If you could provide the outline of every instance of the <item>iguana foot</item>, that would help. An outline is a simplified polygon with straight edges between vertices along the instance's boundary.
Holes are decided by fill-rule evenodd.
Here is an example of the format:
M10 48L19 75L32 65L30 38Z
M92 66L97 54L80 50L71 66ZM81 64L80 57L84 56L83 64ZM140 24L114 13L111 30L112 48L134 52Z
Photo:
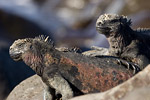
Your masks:
M69 48L65 47L60 47L58 48L54 48L58 50L58 51L67 52L81 52L81 49L80 49L76 47Z
M105 55L108 55L108 49L106 48L98 47L96 46L92 46L91 49L93 50L86 51L82 53L84 55L93 57L97 57Z
M108 48L105 48L96 46L92 46L91 49L96 50L101 52L101 55L108 55L109 53L108 52Z
M133 74L135 74L139 72L140 71L141 71L140 67L136 64L130 62L124 61L126 60L121 60L117 59L117 63L121 65L125 65L124 66L128 68L126 69L132 69L133 70Z
M48 88L44 89L44 91L43 100L62 100L62 95L58 93L56 93L58 92L54 90L53 92L52 88L50 91L50 88ZM50 94L50 92L51 92L51 93Z
M73 97L73 93L72 89L67 81L67 80L64 79L57 71L58 70L51 70L53 71L45 69L43 74L43 78L41 78L47 82L44 82L48 84L46 85L51 86L48 88L52 89L51 88L55 90L53 91L54 90L49 90L52 96L55 96L53 97L57 99L53 99L55 100L59 100L61 99L63 100L67 100ZM52 68L56 68L58 66L56 65L51 65Z

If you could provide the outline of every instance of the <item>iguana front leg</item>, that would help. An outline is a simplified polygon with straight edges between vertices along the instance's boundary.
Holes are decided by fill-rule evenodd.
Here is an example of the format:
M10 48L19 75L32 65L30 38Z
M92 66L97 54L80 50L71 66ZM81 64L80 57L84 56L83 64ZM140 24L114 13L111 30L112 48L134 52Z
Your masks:
M55 99L54 96L55 98L55 93L54 89L51 88L44 83L43 82L44 88L43 94L44 92L43 96L43 100L54 100Z
M47 68L44 72L42 77L43 81L46 83L47 86L48 86L50 89L53 89L56 90L54 91L55 93L52 93L48 91L48 92L46 92L46 95L48 94L48 92L51 93L49 95L52 95L52 100L58 99L57 100L60 99L60 95L61 95L61 100L68 100L68 99L73 97L73 92L69 84L59 73L58 70L51 70ZM57 66L54 65L51 65L51 68L56 68ZM50 96L46 96L46 97L50 97ZM59 95L59 96L58 95ZM47 100L47 99L46 99Z
M101 47L93 46L90 48L93 50L86 51L81 54L85 55L95 57L106 55L109 55L108 50L109 49Z

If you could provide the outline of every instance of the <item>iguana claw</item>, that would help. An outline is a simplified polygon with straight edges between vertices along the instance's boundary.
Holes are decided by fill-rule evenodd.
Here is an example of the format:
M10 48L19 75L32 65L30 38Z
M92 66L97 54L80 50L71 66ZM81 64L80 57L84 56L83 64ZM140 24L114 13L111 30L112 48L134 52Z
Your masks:
M124 60L117 59L117 63L121 65L125 65L124 66L128 68L126 69L132 69L133 70L133 74L135 74L139 72L140 71L141 71L140 67L138 65L131 62L128 62Z

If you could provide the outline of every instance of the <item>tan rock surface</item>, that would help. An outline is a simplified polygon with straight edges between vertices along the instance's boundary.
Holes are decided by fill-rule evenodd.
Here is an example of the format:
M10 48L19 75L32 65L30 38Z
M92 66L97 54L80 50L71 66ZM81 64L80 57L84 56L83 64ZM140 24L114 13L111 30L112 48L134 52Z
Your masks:
M150 65L148 65L144 70L140 72L136 75L127 81L107 91L102 93L91 94L78 97L71 99L72 100L150 100Z
M27 79L22 82L17 86L15 87L6 100L43 100L43 87L44 89L42 81L40 77L36 75L33 76Z

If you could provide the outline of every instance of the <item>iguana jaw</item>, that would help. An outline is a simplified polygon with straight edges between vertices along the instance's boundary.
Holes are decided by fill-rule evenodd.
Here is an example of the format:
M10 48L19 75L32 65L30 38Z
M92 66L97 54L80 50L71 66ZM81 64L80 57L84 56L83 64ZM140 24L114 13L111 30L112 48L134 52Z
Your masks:
M107 37L109 37L109 36L111 29L112 28L100 26L97 26L96 29L99 33L103 34Z
M22 57L21 59L20 54L11 54L10 52L10 56L14 61L18 61L22 60Z
M18 51L17 52L15 48L15 51L14 48L10 47L9 52L10 56L13 60L18 61L22 60L22 56L21 58L22 53Z

